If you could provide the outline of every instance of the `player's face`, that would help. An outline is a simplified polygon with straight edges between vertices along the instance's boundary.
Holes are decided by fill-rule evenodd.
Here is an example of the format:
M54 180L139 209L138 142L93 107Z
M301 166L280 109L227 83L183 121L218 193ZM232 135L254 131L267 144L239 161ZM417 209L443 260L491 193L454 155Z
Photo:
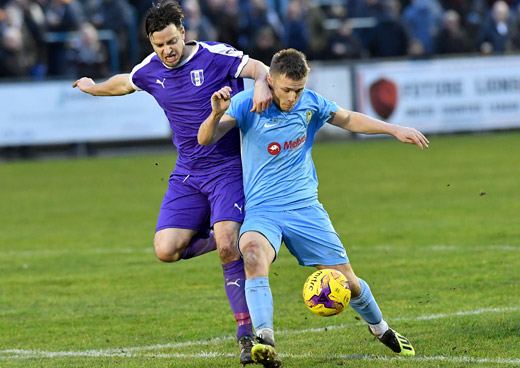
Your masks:
M150 35L149 39L154 50L162 62L167 66L171 68L177 66L185 57L184 53L185 47L184 41L185 37L185 33L184 26L178 29L175 25L171 24L160 31L155 32Z
M307 77L301 80L294 80L287 77L284 73L283 75L268 75L268 82L273 91L273 101L278 108L282 111L288 111L292 110L300 98L306 84Z

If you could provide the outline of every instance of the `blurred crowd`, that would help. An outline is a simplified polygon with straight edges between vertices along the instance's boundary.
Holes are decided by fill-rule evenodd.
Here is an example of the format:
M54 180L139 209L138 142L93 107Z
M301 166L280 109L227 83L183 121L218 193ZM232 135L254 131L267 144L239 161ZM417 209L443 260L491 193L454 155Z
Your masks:
M310 60L343 60L392 57L419 58L451 54L497 54L520 52L520 0L181 0L181 4L185 12L186 39L213 40L229 43L268 65L273 54L281 48L293 47L306 53ZM81 76L104 77L116 72L127 71L152 51L144 31L144 17L148 8L152 5L152 0L0 0L0 77L28 77L36 79L54 76L77 77Z

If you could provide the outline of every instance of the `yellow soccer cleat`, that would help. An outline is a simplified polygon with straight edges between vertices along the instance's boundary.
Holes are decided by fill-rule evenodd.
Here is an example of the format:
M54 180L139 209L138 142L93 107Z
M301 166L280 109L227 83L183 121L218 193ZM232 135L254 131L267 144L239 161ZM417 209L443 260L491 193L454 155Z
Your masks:
M393 352L400 356L415 356L415 351L408 339L397 332L389 328L383 335L382 337L378 337L379 341L380 341L385 345L390 348Z
M251 351L254 362L262 365L267 368L276 368L281 367L281 362L276 351L274 347L268 344L256 343L253 347Z

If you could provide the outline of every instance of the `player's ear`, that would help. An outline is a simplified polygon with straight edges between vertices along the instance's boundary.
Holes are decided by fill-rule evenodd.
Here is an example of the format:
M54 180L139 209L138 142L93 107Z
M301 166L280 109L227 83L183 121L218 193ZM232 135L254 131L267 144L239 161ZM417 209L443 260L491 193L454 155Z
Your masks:
M182 37L183 42L185 39L185 30L184 26L181 25L180 29L180 33Z
M267 80L269 87L273 88L273 86L272 77L270 73L267 76Z

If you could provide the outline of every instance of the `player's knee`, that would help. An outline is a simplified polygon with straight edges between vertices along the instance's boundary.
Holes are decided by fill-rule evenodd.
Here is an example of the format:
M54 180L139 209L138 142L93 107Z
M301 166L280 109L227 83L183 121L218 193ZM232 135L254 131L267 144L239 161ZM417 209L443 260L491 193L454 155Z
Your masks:
M250 241L245 244L241 246L241 249L244 260L245 268L251 272L257 271L265 263L263 259L263 253L260 244L254 241Z
M186 247L171 239L164 239L166 238L156 236L154 242L154 247L157 258L163 262L175 262L179 260L182 254L182 250Z
M220 260L221 258L222 263L226 263L234 261L240 258L236 243L234 242L229 241L225 241L223 242L217 243L217 247L219 254Z

